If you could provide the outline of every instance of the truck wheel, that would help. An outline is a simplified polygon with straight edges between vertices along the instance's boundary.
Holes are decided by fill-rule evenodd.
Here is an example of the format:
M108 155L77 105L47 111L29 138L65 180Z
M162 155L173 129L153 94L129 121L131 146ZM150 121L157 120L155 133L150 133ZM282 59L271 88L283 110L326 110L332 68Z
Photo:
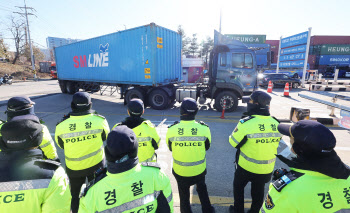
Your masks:
M299 78L299 76L296 72L293 76L293 78Z
M132 88L134 89L129 90L126 95L125 97L126 103L127 104L128 104L130 100L136 98L141 99L144 103L145 96L143 92L142 91L142 90L136 88Z
M225 91L220 93L219 93L215 99L215 108L220 112L223 110L224 100L226 100L226 106L225 111L230 112L235 111L238 105L238 99L236 95L233 92L229 91Z
M62 93L67 93L66 82L67 81L59 80L59 85Z
M76 83L71 81L67 81L69 82L66 82L66 90L68 94L72 94L76 93L79 89L78 87L77 89Z
M149 104L153 109L160 110L166 109L169 104L170 98L166 92L160 89L155 89L157 90L152 91L149 96L148 98L148 102Z

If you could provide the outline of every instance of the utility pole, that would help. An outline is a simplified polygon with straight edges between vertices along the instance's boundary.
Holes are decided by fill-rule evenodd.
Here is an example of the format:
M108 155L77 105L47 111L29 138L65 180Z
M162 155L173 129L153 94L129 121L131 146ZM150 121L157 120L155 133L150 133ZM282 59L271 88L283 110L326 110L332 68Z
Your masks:
M220 8L220 22L219 31L221 34L221 24L222 14L222 10Z
M28 45L27 34L27 27L25 25L25 45L27 46Z
M24 0L24 7L21 7L15 6L22 10L24 8L24 12L26 13L15 12L13 13L17 13L21 15L25 15L27 25L26 28L26 34L28 34L29 44L31 56L32 69L33 69L34 76L34 80L36 80L36 76L35 65L33 52L32 43L30 36L29 23L28 19L28 15L34 15L34 16L36 15L32 13L28 13L27 10L28 9L32 11L36 11L35 9L31 7L27 7L26 5L26 1ZM26 38L27 40L27 37Z

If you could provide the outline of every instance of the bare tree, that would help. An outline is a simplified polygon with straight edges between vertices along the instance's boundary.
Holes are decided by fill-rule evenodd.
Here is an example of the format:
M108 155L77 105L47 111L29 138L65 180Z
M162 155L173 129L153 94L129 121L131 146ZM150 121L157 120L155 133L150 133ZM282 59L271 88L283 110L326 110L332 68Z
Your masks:
M4 58L8 59L9 58L8 53L8 47L4 41L4 40L1 34L0 35L0 58Z
M14 65L21 54L23 53L25 45L24 41L25 37L25 22L23 19L12 16L11 16L7 19L9 19L9 23L7 27L7 29L11 34L14 41L16 50L15 55L13 62Z
M44 53L40 50L38 46L36 46L33 44L32 46L33 50L33 54L36 62L37 62L41 61L45 59L45 57ZM29 45L25 45L23 55L29 62L31 59L31 55Z

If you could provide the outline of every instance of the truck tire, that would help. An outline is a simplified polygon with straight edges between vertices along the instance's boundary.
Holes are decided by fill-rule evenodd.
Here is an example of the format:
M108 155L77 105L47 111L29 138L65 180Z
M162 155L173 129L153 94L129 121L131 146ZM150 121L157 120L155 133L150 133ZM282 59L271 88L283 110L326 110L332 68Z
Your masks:
M170 102L170 98L166 92L161 89L156 89L151 92L148 97L148 104L154 109L158 110L162 110L167 108Z
M59 80L59 85L62 93L67 93L66 82L67 81Z
M134 88L130 90L129 90L126 95L125 98L126 104L128 104L130 100L136 98L140 99L144 102L145 102L144 99L145 99L145 95L141 89Z
M299 78L299 76L296 72L293 76L293 78Z
M66 90L68 94L75 94L79 89L77 87L76 83L72 81L68 81L67 83L66 81Z
M224 100L226 100L226 106L225 110L226 112L230 112L235 111L238 105L238 99L234 92L228 91L224 91L220 93L219 93L215 99L215 107L217 110L217 111L221 112L223 109Z

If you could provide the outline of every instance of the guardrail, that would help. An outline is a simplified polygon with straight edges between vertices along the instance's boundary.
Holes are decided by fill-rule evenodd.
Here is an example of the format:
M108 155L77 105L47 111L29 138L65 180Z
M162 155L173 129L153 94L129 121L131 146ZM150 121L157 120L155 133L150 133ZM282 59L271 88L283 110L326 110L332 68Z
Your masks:
M337 101L337 98L345 100L350 100L350 97L339 95L335 95L332 99L333 102L331 102L319 99L313 97L298 93L298 97L299 96L303 98L311 100L319 103L324 104L331 107L340 109L345 110L350 112L350 107L334 103ZM331 116L334 116L334 109L332 109Z

